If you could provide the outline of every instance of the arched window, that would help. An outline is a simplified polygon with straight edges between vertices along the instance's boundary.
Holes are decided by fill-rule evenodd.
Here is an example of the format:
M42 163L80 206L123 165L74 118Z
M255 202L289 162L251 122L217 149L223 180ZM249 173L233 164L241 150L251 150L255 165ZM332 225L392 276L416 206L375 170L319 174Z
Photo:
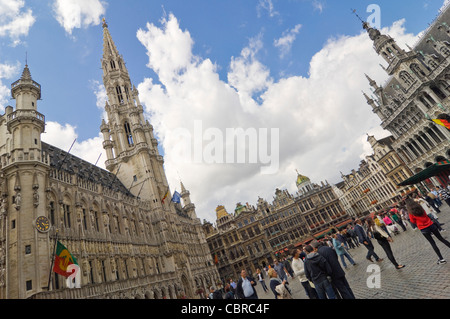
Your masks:
M414 82L414 80L412 76L407 72L405 71L401 71L399 75L400 78L405 84L410 85Z
M416 64L414 63L410 65L411 72L412 70L417 76L422 77L426 76L425 72Z
M130 126L128 122L125 122L124 125L125 133L128 143L130 146L134 145L133 138L131 131Z

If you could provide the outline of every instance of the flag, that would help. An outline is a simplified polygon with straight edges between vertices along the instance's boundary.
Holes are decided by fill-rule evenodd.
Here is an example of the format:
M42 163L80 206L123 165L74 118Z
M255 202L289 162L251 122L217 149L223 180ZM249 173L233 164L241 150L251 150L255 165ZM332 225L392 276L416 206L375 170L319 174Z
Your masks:
M442 119L432 119L432 121L439 125L446 127L448 129L450 129L450 122L448 120Z
M176 190L174 193L171 201L176 203L180 203L181 201L181 196Z
M70 253L66 247L58 241L55 254L55 258L54 262L53 271L65 277L69 277L74 272L67 272L67 269L69 265L74 264L78 265L78 263L74 256Z
M217 264L218 264L218 257L216 253L214 256L214 263Z
M166 199L169 194L169 189L168 187L167 191L163 197L161 201L164 205L165 198Z

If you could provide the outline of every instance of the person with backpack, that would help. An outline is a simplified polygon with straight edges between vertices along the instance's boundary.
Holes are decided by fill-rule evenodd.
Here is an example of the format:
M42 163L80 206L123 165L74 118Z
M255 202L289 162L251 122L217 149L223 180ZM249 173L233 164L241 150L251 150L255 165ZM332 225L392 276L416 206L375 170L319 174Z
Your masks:
M223 299L235 299L235 295L232 290L230 284L227 284L224 289L225 293L225 295Z
M211 286L210 288L210 292L209 299L223 299L223 298L222 294L220 290L216 290L215 287Z

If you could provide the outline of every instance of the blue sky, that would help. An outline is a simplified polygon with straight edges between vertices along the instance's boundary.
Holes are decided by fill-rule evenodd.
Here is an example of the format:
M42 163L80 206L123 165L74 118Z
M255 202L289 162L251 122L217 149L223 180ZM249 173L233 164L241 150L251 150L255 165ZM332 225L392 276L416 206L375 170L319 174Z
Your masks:
M368 148L363 139L366 133L384 135L379 130L379 120L361 98L360 90L370 91L363 75L366 71L379 82L387 78L379 66L382 61L374 54L357 18L350 12L353 7L364 20L371 15L366 10L370 4L379 5L382 29L412 47L419 33L427 28L443 5L444 0L384 1L286 0L195 0L183 1L55 0L41 1L19 0L0 0L0 113L8 105L15 106L8 94L10 84L19 78L25 63L26 54L33 79L42 85L42 98L37 109L46 116L47 130L42 139L67 150L76 136L75 154L94 163L101 151L99 129L103 111L101 58L102 54L102 34L101 19L105 17L119 52L123 55L133 83L139 88L149 121L154 125L166 159L167 173L172 190L179 189L179 177L190 190L200 216L213 220L215 205L224 204L231 212L236 202L255 204L258 195L271 201L276 187L295 191L295 168L315 181L339 182L340 171L346 173L357 166ZM280 153L280 172L274 176L259 176L255 166L236 167L189 165L180 165L173 162L170 156L171 143L164 138L165 127L178 127L182 124L174 119L188 111L191 106L193 114L210 126L220 127L228 119L249 127L277 127L285 129L280 133L282 147ZM185 70L176 83L165 76L173 71L170 65L173 52L182 56ZM193 82L195 78L211 84L206 90L223 91L223 98L211 97ZM329 79L354 69L340 87ZM344 129L324 135L335 119L341 122ZM351 122L354 110L359 112L355 117L366 119L355 126ZM149 57L152 52L164 52L168 58ZM308 140L296 140L296 136L308 136ZM357 92L352 97L339 92ZM321 101L312 97L323 94ZM230 95L224 87L234 89ZM204 179L198 183L199 171ZM330 109L322 108L328 102ZM339 142L333 140L339 134Z

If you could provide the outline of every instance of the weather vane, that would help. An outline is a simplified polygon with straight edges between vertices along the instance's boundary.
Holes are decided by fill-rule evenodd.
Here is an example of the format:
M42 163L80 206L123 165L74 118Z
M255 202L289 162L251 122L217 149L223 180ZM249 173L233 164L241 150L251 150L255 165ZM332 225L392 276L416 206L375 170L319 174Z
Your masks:
M353 14L355 14L356 17L363 23L365 23L365 21L357 14L356 9L351 9Z

